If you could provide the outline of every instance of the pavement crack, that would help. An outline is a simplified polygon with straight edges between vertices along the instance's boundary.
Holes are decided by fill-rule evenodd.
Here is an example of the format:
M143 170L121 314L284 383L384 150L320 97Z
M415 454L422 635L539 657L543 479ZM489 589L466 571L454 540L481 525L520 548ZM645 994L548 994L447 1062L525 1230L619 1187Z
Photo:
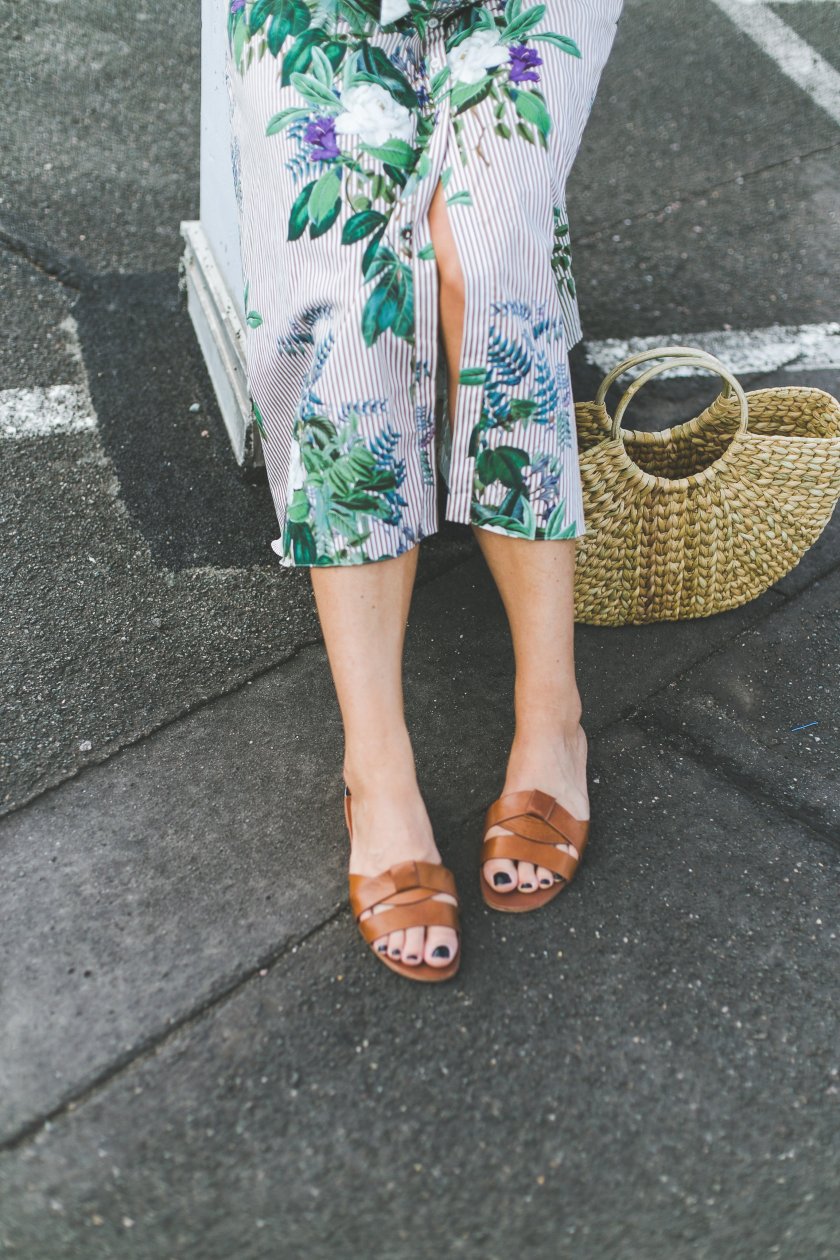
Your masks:
M0 808L0 821L34 804L43 797L62 788L65 784L106 763L134 746L139 745L171 726L185 720L208 706L232 696L273 670L279 670L294 661L301 652L312 647L323 646L323 641L319 636L297 643L285 656L264 665L236 681L227 688L202 697L159 722L134 733L123 742L117 743L98 757L90 757L84 764L37 789L28 796Z
M76 292L82 291L87 278L83 271L68 259L45 245L34 243L14 233L0 223L0 245L48 278L56 281L63 286Z
M0 1152L13 1152L34 1138L46 1125L71 1114L126 1071L154 1057L173 1037L196 1024L209 1013L220 1008L248 984L276 967L337 920L348 910L347 902L342 902L325 918L305 932L264 953L251 967L237 974L195 1006L157 1032L149 1035L128 1051L114 1059L101 1071L48 1111L29 1121L0 1142Z
M821 815L805 807L793 805L768 791L763 782L755 778L719 750L714 750L692 737L690 733L663 720L639 714L627 723L647 735L655 734L669 744L673 750L688 758L706 772L724 780L742 794L782 815L836 852L840 852L840 839L827 828Z
M629 224L681 209L702 199L721 189L751 180L766 173L799 163L813 157L830 153L840 147L840 141L826 145L745 171L741 171L727 179L719 181L698 189L689 189L686 194L674 197L671 201L650 208L637 210L629 216ZM595 230L587 234L580 234L577 238L578 245L594 243L605 234L621 226L628 226L628 215L598 225Z

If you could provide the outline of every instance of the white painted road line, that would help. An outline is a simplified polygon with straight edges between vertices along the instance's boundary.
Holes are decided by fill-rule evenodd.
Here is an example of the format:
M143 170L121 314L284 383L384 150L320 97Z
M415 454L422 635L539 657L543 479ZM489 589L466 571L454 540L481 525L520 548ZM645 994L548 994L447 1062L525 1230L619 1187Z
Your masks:
M764 3L746 3L742 0L712 0L716 5L769 56L784 73L809 95L813 101L830 115L835 122L840 123L840 74L804 40Z
M668 334L624 340L612 339L585 342L584 347L589 361L606 373L624 359L643 350L675 344L699 348L715 355L737 376L768 373L781 370L796 372L828 370L840 370L840 323L789 326L772 326L761 329ZM681 376L704 375L698 369L680 368L661 372L661 378ZM644 365L629 371L628 376L644 370Z
M0 390L0 437L13 439L84 432L97 429L97 421L86 386L66 385Z

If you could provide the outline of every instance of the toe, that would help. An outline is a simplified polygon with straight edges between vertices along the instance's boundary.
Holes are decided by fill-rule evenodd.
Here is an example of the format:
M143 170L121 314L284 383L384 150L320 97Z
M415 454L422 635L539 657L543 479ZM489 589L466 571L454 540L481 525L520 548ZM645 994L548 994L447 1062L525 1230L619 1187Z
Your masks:
M518 886L520 891L529 892L535 891L537 886L537 878L535 868L533 864L521 860L518 864Z
M387 953L389 937L384 935L374 939L371 947L378 954ZM382 912L386 907L383 905L377 905L374 908L364 911L360 917L360 922L363 922L373 914Z
M551 870L543 866L537 866L536 871L537 880L541 888L551 887L554 882L554 875Z
M405 930L402 952L402 961L410 965L417 965L423 960L425 939L425 929L421 927L413 927Z
M445 967L454 958L458 948L458 940L457 935L453 929L432 926L427 929L424 956L424 961L432 967Z
M401 960L402 956L405 936L403 929L389 934L388 943L388 953L390 957L397 960Z
M513 861L506 859L493 859L484 863L483 868L484 877L494 891L503 893L514 891L517 885L517 874L516 865Z

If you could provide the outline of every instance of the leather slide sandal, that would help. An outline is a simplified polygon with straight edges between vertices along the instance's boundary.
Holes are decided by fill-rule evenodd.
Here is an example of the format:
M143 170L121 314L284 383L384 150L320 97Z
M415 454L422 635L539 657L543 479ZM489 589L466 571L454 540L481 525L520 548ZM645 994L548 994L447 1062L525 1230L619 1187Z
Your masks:
M461 934L456 884L452 872L442 864L419 861L409 861L396 864L375 877L349 874L349 901L360 932L370 947L376 939L393 932L413 927L435 926L454 929L458 938L458 948L454 957L444 966L434 967L425 962L411 965L378 952L374 955L394 972L409 979L428 982L439 982L452 978L459 969L461 957ZM345 818L352 842L352 830L349 787L344 786ZM385 902L389 908L370 914L363 922L361 917L364 912ZM455 900L456 904L434 898L439 893L450 894Z
M504 794L491 804L485 815L479 877L483 899L493 909L516 913L537 909L552 900L570 883L579 866L588 840L589 820L577 820L549 794L533 789ZM483 865L486 861L503 858L518 861L525 861L550 869L556 876L553 886L528 893L518 889L505 893L498 892L486 880ZM487 833L495 824L504 827L510 834L496 834L488 837ZM570 843L577 851L577 857L556 845Z

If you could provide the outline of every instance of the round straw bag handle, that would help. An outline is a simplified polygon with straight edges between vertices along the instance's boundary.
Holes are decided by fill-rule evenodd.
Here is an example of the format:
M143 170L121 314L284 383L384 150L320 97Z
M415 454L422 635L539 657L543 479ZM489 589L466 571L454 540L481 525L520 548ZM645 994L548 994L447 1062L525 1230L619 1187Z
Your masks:
M613 382L632 367L651 359L658 358L695 357L702 358L712 365L727 366L709 352L695 347L672 345L649 349L630 356L612 368L602 381L594 400L599 407L603 405L608 391ZM726 397L730 392L730 387L727 380L725 390Z
M675 366L702 367L717 373L727 386L726 394L734 392L739 401L740 409L738 432L742 433L747 431L749 409L747 397L741 385L724 364L703 352L692 351L684 356L671 358L665 362L654 365L632 381L622 397L613 416L610 436L614 440L621 440L621 422L627 407L634 396L650 378Z

